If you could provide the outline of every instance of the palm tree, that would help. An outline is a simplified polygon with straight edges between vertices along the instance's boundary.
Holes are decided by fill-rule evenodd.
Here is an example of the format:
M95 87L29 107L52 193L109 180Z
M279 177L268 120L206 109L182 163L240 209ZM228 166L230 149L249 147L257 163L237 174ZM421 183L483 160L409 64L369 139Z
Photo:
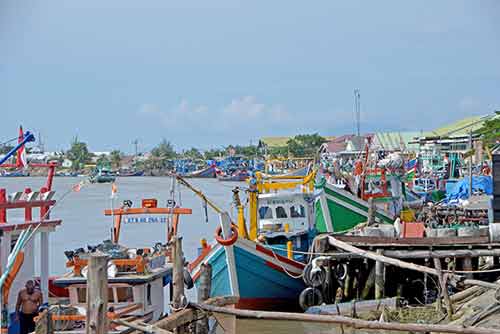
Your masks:
M121 167L122 153L118 150L114 150L110 152L110 161L113 168L117 169Z

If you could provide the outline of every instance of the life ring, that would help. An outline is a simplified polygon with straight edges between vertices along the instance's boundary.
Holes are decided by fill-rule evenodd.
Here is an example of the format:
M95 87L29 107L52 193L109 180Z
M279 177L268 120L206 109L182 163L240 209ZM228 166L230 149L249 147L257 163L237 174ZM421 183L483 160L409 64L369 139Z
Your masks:
M218 226L215 232L215 238L217 242L223 246L230 246L234 244L238 238L238 230L236 225L232 224L231 225L231 230L232 234L230 238L226 239L225 239L221 236L222 232L222 227Z

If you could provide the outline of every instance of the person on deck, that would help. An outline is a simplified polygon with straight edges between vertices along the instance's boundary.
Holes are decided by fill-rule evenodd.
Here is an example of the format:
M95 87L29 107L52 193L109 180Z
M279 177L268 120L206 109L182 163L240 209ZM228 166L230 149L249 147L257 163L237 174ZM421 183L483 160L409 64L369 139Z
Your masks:
M19 292L17 301L16 306L16 312L20 325L20 334L27 334L35 331L35 324L34 319L38 314L38 308L42 305L43 301L42 295L40 291L35 289L35 285L32 280L28 280L25 285L25 288Z

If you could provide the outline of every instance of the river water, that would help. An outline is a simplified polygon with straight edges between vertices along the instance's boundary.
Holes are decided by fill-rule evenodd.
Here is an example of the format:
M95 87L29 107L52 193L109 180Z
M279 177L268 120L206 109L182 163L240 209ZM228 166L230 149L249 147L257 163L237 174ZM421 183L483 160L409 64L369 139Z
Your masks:
M52 189L56 191L57 204L51 211L50 219L60 219L64 222L50 236L50 273L55 276L66 272L64 250L71 250L89 245L95 245L111 237L112 217L104 216L103 211L112 205L110 184L90 184L85 186L78 192L71 192L64 196L74 185L80 182L83 178L71 177L55 177ZM201 199L185 187L176 185L175 201L182 206L193 210L193 215L183 215L180 220L179 231L183 238L183 250L187 260L192 260L196 257L201 238L205 238L211 243L218 221L218 217L214 211L208 208L207 220ZM117 207L125 200L131 200L134 207L140 206L141 198L158 198L158 206L166 206L166 201L171 197L170 192L172 180L168 177L125 177L116 179L118 192L116 197L113 201L113 206ZM129 247L139 247L152 246L157 242L166 242L166 223L129 223L122 225L120 243ZM231 189L237 186L244 186L244 183L230 182L221 182L215 179L189 179L191 184L204 192L208 198L233 215L231 204L232 194ZM0 178L0 188L6 188L8 193L22 191L26 186L34 190L38 189L44 184L46 179L42 177L23 177L21 178ZM8 221L22 220L24 214L24 210L9 210L8 215ZM38 212L33 212L33 218L38 217Z

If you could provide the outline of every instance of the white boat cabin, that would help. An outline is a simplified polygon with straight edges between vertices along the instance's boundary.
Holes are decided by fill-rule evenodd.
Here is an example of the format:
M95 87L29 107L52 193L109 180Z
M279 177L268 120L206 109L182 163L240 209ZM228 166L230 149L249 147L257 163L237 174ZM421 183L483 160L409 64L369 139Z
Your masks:
M108 277L108 308L109 312L114 312L121 316L127 316L139 318L145 322L153 321L157 320L164 315L164 287L170 277L172 271L170 265L166 265L149 271L143 274L133 273L112 277ZM55 280L54 282L57 286L66 287L69 292L69 304L73 307L77 309L79 314L86 315L87 299L87 291L86 278L83 276L75 276L71 273Z
M314 227L313 210L313 198L312 194L302 193L283 192L279 193L261 194L258 197L258 214L259 222L258 224L259 232L271 232L285 231L285 225L288 225L288 232L306 231Z

